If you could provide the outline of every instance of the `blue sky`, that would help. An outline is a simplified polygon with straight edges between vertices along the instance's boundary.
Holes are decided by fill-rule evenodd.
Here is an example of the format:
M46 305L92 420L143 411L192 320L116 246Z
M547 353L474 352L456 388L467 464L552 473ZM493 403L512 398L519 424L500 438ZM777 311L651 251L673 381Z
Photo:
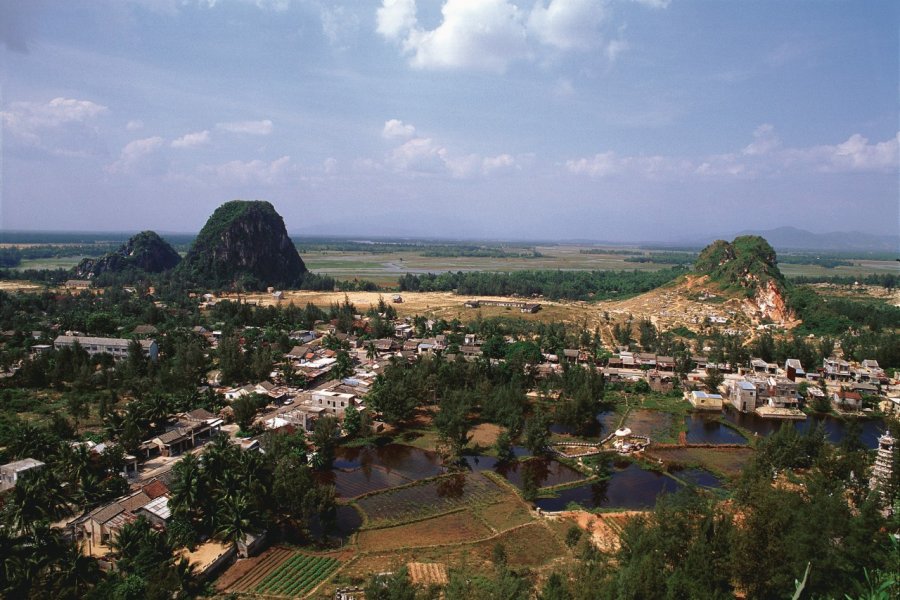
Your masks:
M4 229L197 231L217 205L233 198L271 200L292 232L322 234L663 241L790 225L818 232L849 230L896 234L900 228L898 177L899 8L896 2L653 0L395 0L346 2L322 0L32 0L0 3L2 158L0 225Z

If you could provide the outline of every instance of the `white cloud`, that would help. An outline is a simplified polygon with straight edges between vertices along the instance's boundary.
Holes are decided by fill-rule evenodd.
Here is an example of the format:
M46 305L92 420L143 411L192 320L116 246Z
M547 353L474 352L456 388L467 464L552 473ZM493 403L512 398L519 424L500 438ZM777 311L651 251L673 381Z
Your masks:
M126 125L126 131L135 131L143 128L145 123L141 120L130 120Z
M780 146L780 141L774 131L774 127L770 124L764 124L757 127L753 133L754 141L742 150L742 154L753 156L766 154Z
M763 124L754 131L754 141L737 153L721 153L697 159L666 156L619 156L613 150L591 156L566 160L565 167L570 173L599 178L622 174L652 178L680 178L692 176L711 177L742 177L769 176L786 172L871 172L900 173L900 134L883 142L871 143L860 134L855 134L842 143L801 148L783 148L771 124Z
M58 97L45 103L25 102L12 102L7 111L0 111L0 121L5 129L15 135L32 142L38 142L40 130L52 129L64 125L74 123L83 123L108 112L108 107L86 100L81 100Z
M517 162L515 158L508 154L502 154L492 157L487 157L483 159L482 167L484 174L489 174L497 172L509 171L517 167Z
M841 144L816 146L806 149L785 150L785 163L790 164L810 165L815 170L823 172L836 172L869 171L898 173L900 169L900 154L897 149L900 145L900 132L894 137L883 142L870 144L867 138L859 134L854 134Z
M471 69L502 73L512 61L526 57L528 53L524 23L524 14L514 5L504 0L481 0L475 3L464 0L447 0L442 9L443 20L437 28L430 30L415 28L411 30L403 44L404 50L412 55L409 63L415 68L428 69Z
M251 121L223 122L216 125L217 128L231 133L254 135L268 135L272 133L274 129L272 120L267 120Z
M406 141L391 151L385 162L386 166L396 172L403 172L414 175L450 175L451 177L463 179L506 172L518 167L517 159L507 153L489 157L483 157L475 153L464 154L452 152L431 138L415 137Z
M356 38L359 27L359 17L354 13L341 6L323 6L320 10L320 16L323 33L333 47L345 47L345 40L352 40Z
M417 24L415 0L384 0L382 6L376 11L376 31L387 39L398 40L406 36Z
M667 8L670 4L672 0L631 0L637 3L653 8Z
M409 138L415 135L415 128L413 125L404 123L400 120L396 119L391 119L385 122L382 133L382 136L387 139L398 138Z
M122 174L130 173L140 170L142 163L149 157L157 152L163 145L165 140L161 137L156 136L134 140L130 142L123 148L117 161L108 166L109 173Z
M528 21L528 29L542 43L562 50L579 49L585 50L597 46L602 39L598 34L599 27L607 17L606 3L601 0L552 0L545 6L543 0L532 9Z
M610 20L610 0L538 0L534 3L523 0L443 0L440 23L433 29L425 29L418 20L415 0L383 0L376 14L376 30L387 40L398 43L412 67L422 69L470 69L501 73L516 61L540 60L549 51L587 51L601 47L608 60L613 61L628 47L619 28L619 39L608 41L604 29ZM668 1L648 0L648 4L661 8L668 5Z
M323 162L323 172L327 175L333 175L337 173L338 168L339 164L336 158L330 157Z
M199 132L191 133L185 135L171 142L171 147L176 148L186 148L200 146L208 143L210 139L210 133L207 129Z
M258 184L269 185L281 182L291 170L291 160L289 156L284 156L270 162L260 160L244 161L235 160L219 165L205 165L200 167L201 174L211 176L218 182L222 182L238 184Z

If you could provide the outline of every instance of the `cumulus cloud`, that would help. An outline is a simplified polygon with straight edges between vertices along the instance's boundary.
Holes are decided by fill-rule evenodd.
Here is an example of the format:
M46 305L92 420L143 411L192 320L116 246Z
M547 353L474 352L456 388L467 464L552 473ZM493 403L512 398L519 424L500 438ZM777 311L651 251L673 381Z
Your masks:
M401 39L416 26L417 22L415 0L383 0L383 4L376 12L376 31L386 38L393 40Z
M171 147L176 148L186 148L200 146L208 143L210 139L210 133L207 129L199 132L191 133L185 135L171 142Z
M856 133L840 144L814 146L806 148L783 148L773 126L765 124L755 128L752 141L739 152L715 154L697 159L666 156L621 156L610 150L590 157L576 158L565 161L565 169L571 173L601 178L624 174L649 178L714 177L720 176L737 177L767 176L785 172L868 172L897 173L900 169L900 134L883 142L871 143L862 135Z
M745 147L742 151L743 154L753 156L765 154L770 152L780 146L780 141L775 133L774 128L771 124L764 124L757 127L753 133L754 141Z
M489 157L483 157L478 154L453 152L432 138L420 137L411 137L415 129L410 125L404 125L401 121L394 120L386 122L385 131L396 132L386 138L410 138L390 151L385 161L385 166L393 171L416 175L446 175L462 179L488 175L508 171L518 167L517 159L507 153ZM371 170L372 164L367 169Z
M5 128L15 134L32 134L37 130L56 127L68 123L84 122L107 112L107 107L90 101L58 97L45 103L23 102L12 102L8 110L0 112L0 117Z
M0 127L13 139L27 147L40 150L54 155L83 156L102 153L103 144L99 138L95 120L109 111L107 107L91 101L58 97L47 102L12 102L5 111L0 111Z
M466 0L447 0L442 9L443 20L437 28L430 30L415 28L411 30L403 44L404 50L411 54L410 64L415 68L428 69L473 69L504 73L511 61L525 57L528 52L523 12L505 0L482 0L478 2L470 2Z
M271 134L274 129L272 120L267 120L251 121L223 122L216 125L218 129L232 133L263 136Z
M217 165L204 165L199 168L201 174L211 177L217 181L236 184L256 184L269 185L281 182L291 170L291 160L289 156L284 156L269 162L260 160L244 161L236 160Z
M409 138L415 135L415 128L413 125L404 123L400 120L396 119L391 119L385 122L382 133L382 136L387 139L398 138Z
M156 154L158 150L162 147L165 141L162 137L156 136L134 140L128 143L122 150L118 159L107 168L108 172L116 174L127 174L143 170L150 164L146 162L148 158Z
M898 151L900 144L900 132L894 138L885 141L871 144L867 138L859 134L854 134L845 141L835 145L822 145L804 149L787 150L784 155L788 164L797 163L810 166L818 171L825 172L873 171L897 173L900 168L900 157Z
M549 50L558 52L584 51L600 48L611 62L629 46L622 36L609 42L604 29L610 21L610 0L538 0L533 4L524 0L445 0L442 6L440 23L433 29L425 29L418 20L415 0L383 0L376 14L376 30L382 37L397 44L408 57L411 67L422 69L469 69L503 73L514 61L538 59ZM643 0L647 4L661 9L669 4L665 0Z
M596 46L600 41L598 34L599 27L607 17L606 4L600 0L552 0L546 6L541 2L534 7L528 18L528 29L541 43L564 50L577 49L589 49Z

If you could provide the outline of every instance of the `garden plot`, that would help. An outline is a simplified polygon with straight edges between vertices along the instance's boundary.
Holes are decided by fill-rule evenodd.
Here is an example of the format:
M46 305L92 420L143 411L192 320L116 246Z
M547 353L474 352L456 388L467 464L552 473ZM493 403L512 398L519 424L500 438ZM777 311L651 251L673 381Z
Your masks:
M338 560L330 557L299 554L294 555L268 574L252 591L269 596L300 597L307 593L328 577L341 564Z
M367 517L367 528L378 527L426 518L455 510L469 505L486 504L499 500L505 493L498 486L479 473L452 475L431 480L423 483L377 493L359 499L357 503Z

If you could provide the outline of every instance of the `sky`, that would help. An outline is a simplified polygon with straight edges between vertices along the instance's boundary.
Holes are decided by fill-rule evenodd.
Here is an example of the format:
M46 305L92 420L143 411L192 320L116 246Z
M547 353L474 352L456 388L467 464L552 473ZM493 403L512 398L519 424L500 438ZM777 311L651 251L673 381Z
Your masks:
M0 7L0 230L40 230L196 232L219 204L236 198L272 201L292 234L625 241L669 241L790 225L815 232L844 231L896 234L900 231L898 140L900 125L900 4L894 1L532 0L6 0Z

